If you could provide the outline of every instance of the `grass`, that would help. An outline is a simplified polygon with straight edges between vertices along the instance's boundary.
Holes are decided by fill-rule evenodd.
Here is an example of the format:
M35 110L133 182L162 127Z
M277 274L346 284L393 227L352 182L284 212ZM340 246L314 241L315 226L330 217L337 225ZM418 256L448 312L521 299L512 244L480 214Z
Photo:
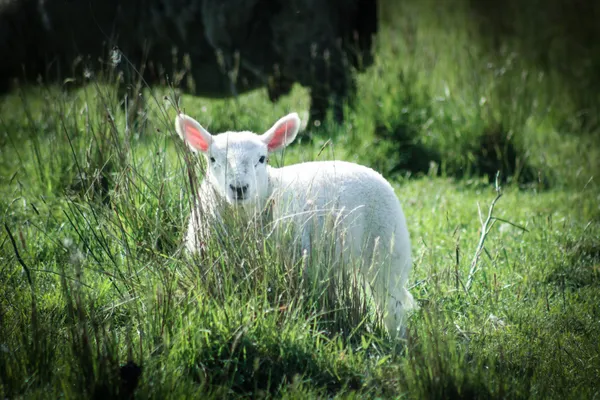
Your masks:
M413 244L414 268L409 285L421 308L409 320L406 341L400 345L389 342L378 318L355 286L321 287L304 274L300 259L289 259L284 248L242 228L216 238L203 257L188 258L182 250L192 190L202 175L202 165L187 152L173 130L173 93L168 90L149 92L144 129L127 125L127 119L114 99L114 87L95 83L65 95L54 88L31 88L2 99L0 116L0 395L4 398L129 398L227 397L342 398L597 398L600 372L600 196L593 172L598 171L598 144L592 132L572 132L572 116L576 114L556 75L539 73L529 61L509 52L489 55L472 37L471 25L461 8L434 13L407 2L393 23L388 23L379 38L376 66L358 78L361 97L348 112L348 124L328 127L309 144L296 144L272 161L276 164L315 159L346 159L369 164L389 176L405 209ZM270 105L263 90L233 100L211 101L183 95L180 106L214 132L230 129L264 130L288 111L308 109L306 92L298 88L276 105ZM482 224L497 193L491 183L497 170L502 171L502 197L496 202L484 246L479 248Z

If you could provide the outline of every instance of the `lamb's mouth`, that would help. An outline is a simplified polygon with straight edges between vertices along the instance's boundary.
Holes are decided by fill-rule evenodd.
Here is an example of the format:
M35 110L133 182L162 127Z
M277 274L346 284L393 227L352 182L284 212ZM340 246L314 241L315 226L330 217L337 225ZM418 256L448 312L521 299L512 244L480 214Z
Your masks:
M234 194L230 194L228 197L229 202L233 205L237 205L241 206L246 204L250 202L251 201L251 197L247 195L238 196Z
M238 185L230 184L229 187L228 196L233 203L238 202L244 202L250 198L249 187L251 187L247 184L243 185Z

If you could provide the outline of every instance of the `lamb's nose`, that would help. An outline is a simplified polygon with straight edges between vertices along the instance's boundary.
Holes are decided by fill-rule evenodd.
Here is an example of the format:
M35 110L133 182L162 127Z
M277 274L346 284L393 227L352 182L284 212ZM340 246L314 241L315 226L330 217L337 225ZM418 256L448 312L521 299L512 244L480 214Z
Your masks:
M249 186L248 184L241 186L235 186L230 184L230 189L231 189L233 193L235 198L239 200L245 198L246 193Z

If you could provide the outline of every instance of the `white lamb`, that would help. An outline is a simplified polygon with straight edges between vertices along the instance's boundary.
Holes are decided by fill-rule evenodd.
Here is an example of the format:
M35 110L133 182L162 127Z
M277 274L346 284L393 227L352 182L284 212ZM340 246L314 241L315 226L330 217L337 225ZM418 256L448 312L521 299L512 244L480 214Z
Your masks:
M186 243L189 252L195 252L211 233L211 217L218 217L221 203L254 215L269 206L273 223L287 221L296 227L303 249L308 250L312 243L318 243L319 234L328 229L325 220L335 221L335 248L344 260L360 260L360 266L373 285L373 294L380 310L386 312L385 323L391 336L396 336L402 328L406 311L414 307L413 298L405 287L412 265L410 241L403 210L390 184L378 173L368 167L342 161L309 162L278 168L268 166L269 153L282 149L294 140L300 127L300 119L295 112L280 119L265 133L260 135L247 131L223 133L213 136L191 117L181 114L176 117L176 131L193 151L203 153L207 160L207 175L200 186L196 206L192 209Z

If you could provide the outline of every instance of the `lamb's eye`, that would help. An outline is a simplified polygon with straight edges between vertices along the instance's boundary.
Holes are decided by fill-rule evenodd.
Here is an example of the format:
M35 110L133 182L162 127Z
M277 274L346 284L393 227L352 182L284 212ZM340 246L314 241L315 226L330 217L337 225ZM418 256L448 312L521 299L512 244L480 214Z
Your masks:
M259 159L259 160L260 163L264 163L266 161L266 157L265 156L261 156Z
M210 157L210 161L211 163L215 163L216 161L217 160L213 157Z

